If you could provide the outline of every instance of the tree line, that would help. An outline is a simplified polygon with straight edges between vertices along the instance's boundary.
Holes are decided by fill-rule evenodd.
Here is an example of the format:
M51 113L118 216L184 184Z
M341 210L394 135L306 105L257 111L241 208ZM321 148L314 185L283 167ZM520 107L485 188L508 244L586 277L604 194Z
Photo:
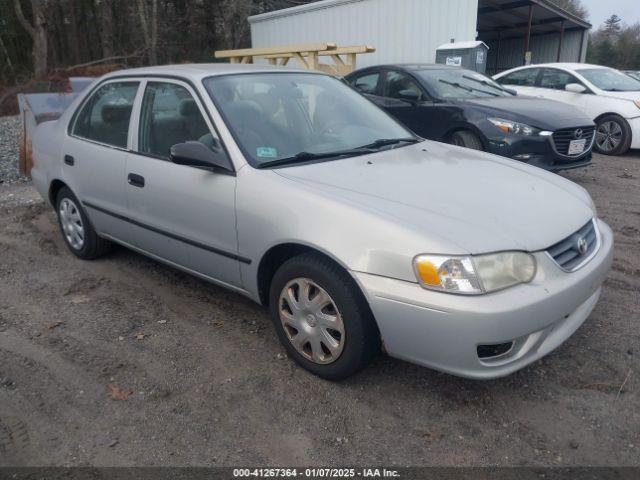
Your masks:
M629 25L623 24L622 19L616 15L611 15L601 27L590 35L589 49L587 55L587 62L611 67L623 70L640 70L640 23Z
M157 64L212 61L215 49L237 48L249 44L249 26L246 18L250 15L306 3L311 0L0 0L0 86L24 81L27 77L43 78L56 69L87 65L110 61L130 66Z

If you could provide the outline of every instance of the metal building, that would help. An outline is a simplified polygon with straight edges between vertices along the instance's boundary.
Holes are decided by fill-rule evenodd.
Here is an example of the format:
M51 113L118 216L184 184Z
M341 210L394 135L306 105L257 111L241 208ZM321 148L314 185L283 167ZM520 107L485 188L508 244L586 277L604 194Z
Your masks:
M358 59L358 67L383 63L419 62L434 63L437 47L444 43L482 40L489 46L487 73L492 74L530 62L537 63L561 60L575 62L585 61L588 33L591 25L554 5L548 0L322 0L316 2L249 17L253 47L257 48L318 42L333 42L342 46L369 44L377 48L375 53L363 55Z

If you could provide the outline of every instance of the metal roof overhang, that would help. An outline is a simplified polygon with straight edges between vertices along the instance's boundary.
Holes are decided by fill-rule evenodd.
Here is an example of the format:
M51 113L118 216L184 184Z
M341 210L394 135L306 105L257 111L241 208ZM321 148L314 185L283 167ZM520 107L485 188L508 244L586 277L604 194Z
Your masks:
M548 0L478 0L478 37L485 42L498 39L503 40L556 33L562 30L567 31L587 30L591 28L591 24L553 4Z

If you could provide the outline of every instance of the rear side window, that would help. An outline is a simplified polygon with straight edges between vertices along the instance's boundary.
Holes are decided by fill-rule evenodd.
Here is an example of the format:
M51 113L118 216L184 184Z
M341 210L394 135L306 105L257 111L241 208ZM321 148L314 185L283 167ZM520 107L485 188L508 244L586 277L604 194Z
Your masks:
M380 75L379 71L361 76L352 81L353 86L357 89L363 93L374 94L376 93L378 83Z
M79 112L72 131L73 135L108 145L123 148L127 147L128 133L132 109L139 82L114 82L102 86L92 95Z
M170 149L173 145L190 141L198 141L215 150L222 148L219 139L212 134L196 102L188 90L183 86L171 83L159 82L149 82L146 88L141 109L139 132L139 151L163 158L169 158Z
M574 83L581 84L581 82L575 77L569 73L561 70L546 68L543 71L540 83L541 88L564 90L567 84Z
M504 85L523 86L527 86L532 87L536 85L536 81L540 70L539 68L531 68L529 69L525 69L514 72L498 79L497 78L497 82Z

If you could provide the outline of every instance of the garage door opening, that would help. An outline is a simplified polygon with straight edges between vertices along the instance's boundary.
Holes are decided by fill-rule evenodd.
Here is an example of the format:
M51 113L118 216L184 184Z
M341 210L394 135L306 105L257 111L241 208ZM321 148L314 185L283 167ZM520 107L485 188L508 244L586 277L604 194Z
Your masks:
M483 41L490 47L487 64L487 74L492 75L505 70L530 63L565 62L585 62L588 34L591 24L545 0L478 0L478 40Z

